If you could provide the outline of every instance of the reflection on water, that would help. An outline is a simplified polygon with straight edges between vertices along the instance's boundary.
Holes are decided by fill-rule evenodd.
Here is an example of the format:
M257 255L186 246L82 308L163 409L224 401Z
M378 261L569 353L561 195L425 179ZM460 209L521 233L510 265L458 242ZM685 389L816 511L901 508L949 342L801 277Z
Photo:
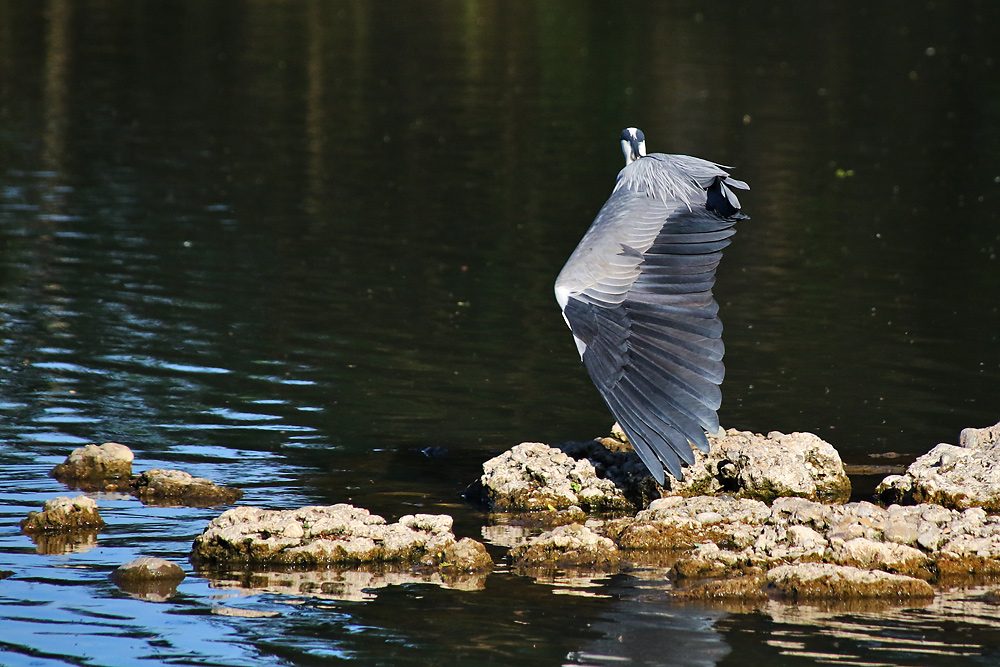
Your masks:
M139 661L232 665L289 665L348 659L369 664L569 663L794 664L817 659L868 664L954 664L956 655L997 662L1000 634L978 591L951 591L922 608L812 610L778 605L747 609L681 608L666 599L663 563L584 580L566 572L540 582L500 569L474 585L358 571L237 577L194 572L187 560L192 541L218 509L147 507L131 497L95 494L107 527L79 542L34 542L17 528L26 513L67 490L47 475L76 445L116 441L137 452L136 471L174 467L245 491L244 503L275 509L348 501L390 518L417 511L452 513L457 535L492 539L495 558L524 533L489 520L460 497L483 461L520 440L579 440L606 432L610 419L580 364L550 293L555 274L606 197L621 159L615 139L624 125L642 126L653 150L690 153L729 164L754 187L743 202L750 214L723 261L716 290L727 331L723 424L762 432L812 430L832 442L859 471L878 452L901 464L966 428L1000 420L1000 279L998 9L969 0L916 6L646 3L628 7L572 2L361 2L131 3L112 0L0 3L0 557L0 651L3 665L130 664ZM181 564L189 575L162 605L134 599L108 581L114 567L140 556L159 556Z

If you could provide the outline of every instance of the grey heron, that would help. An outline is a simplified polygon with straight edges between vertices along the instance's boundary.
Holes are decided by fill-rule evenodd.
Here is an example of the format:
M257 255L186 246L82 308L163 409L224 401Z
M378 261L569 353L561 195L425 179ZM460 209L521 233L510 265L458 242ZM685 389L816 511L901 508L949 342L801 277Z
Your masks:
M589 375L644 464L662 485L665 469L678 479L683 479L681 462L694 463L692 444L706 453L710 447L705 433L719 431L720 384L724 378L722 328L712 291L717 267L739 220L747 219L732 188L749 189L747 184L731 177L723 165L686 155L646 154L644 134L636 128L626 128L620 137L626 165L619 173L613 192L557 277L555 295Z

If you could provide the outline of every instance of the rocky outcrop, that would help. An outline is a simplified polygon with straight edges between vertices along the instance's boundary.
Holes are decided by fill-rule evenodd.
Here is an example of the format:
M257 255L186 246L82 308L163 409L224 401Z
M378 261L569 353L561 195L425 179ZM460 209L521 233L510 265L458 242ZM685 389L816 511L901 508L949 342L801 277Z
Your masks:
M1000 572L1000 517L990 516L978 508L959 511L928 504L884 508L865 502L831 506L797 498L778 499L772 506L746 499L669 497L657 501L635 517L604 522L599 531L615 540L620 549L681 551L673 570L678 577L715 577L741 575L759 575L781 565L814 562L915 576L928 581L956 575L988 575Z
M960 438L961 446L940 443L911 464L903 475L889 475L877 486L876 495L885 503L933 503L959 510L978 506L990 512L1000 512L1000 424L984 429L963 429Z
M235 503L244 495L241 489L219 486L207 479L193 476L188 473L178 470L152 469L141 474L132 481L131 490L144 504L163 506L177 506L208 507Z
M850 497L851 485L838 453L831 444L810 433L785 434L775 431L763 435L731 429L709 438L710 452L705 454L695 449L695 463L684 470L684 481L670 479L667 490L670 495L692 496L725 494L769 502L781 497L799 497L822 502L844 502Z
M22 531L29 533L56 531L86 531L101 527L105 523L100 516L96 501L86 496L72 497L60 496L46 501L42 512L29 512L28 517L21 522Z
M612 481L598 476L594 465L589 459L575 459L559 449L540 443L522 443L483 464L483 474L480 480L483 495L493 510L500 512L521 511L556 511L578 506L592 511L629 510L634 511L634 507Z
M128 488L132 473L133 454L129 448L117 443L106 443L100 446L92 444L73 450L64 462L56 466L52 471L52 476L71 487L86 490L105 490L110 491Z
M801 497L816 501L839 502L849 499L851 486L838 453L830 444L809 433L782 434L774 431L766 436L732 430L710 437L711 451L708 455L695 450L695 463L685 468L683 481L667 477L664 490L657 485L639 458L623 440L624 435L581 443L566 443L557 448L538 443L523 443L485 463L479 487L483 496L495 511L556 511L578 506L590 512L636 511L661 495L701 496L726 495L769 502L779 497Z
M483 545L468 538L458 541L451 531L451 516L422 514L405 516L391 525L383 518L364 509L345 504L329 506L313 506L283 511L266 510L254 507L240 507L229 510L210 522L202 534L195 539L192 558L199 566L272 565L315 566L336 564L403 563L453 571L484 571L494 565Z

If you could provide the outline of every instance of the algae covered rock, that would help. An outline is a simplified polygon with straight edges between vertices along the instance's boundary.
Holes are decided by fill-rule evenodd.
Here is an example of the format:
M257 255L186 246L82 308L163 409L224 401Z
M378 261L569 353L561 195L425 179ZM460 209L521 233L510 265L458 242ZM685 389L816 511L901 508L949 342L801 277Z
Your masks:
M423 514L408 515L391 524L380 516L347 504L329 506L313 506L281 511L249 507L230 509L211 521L194 543L192 558L201 565L231 565L236 564L318 566L329 564L396 563L402 562L433 567L447 567L467 571L476 571L491 567L492 563L485 551L466 542L459 543L451 531L451 516Z
M494 510L499 512L514 511L563 510L576 505L592 510L635 510L633 506L611 480L599 478L592 462L586 459L575 459L559 449L540 443L522 443L483 464L483 474L480 480L484 496Z
M46 501L42 512L29 512L28 517L21 522L21 527L24 532L29 533L44 531L67 531L84 530L98 528L106 524L99 515L97 502L86 496L81 495L73 498L64 496L53 498Z
M233 503L244 495L241 489L219 486L205 478L195 477L188 473L178 470L153 469L144 472L134 479L131 485L131 490L144 503L154 505L181 505L199 507L208 507Z
M768 571L765 577L765 591L771 596L792 601L815 600L848 600L870 598L925 598L934 596L933 588L925 581L907 576L826 563L807 563L778 566Z
M75 487L90 490L110 490L127 487L132 474L133 452L127 447L117 443L106 443L99 446L92 444L73 450L64 462L56 466L52 471L52 476L62 482Z
M617 566L619 558L617 548L612 540L600 535L584 525L571 524L561 526L530 539L525 543L511 549L510 556L515 566L521 569L547 569L571 567L582 567L599 570Z
M986 429L964 429L961 434L962 447L941 443L914 461L903 475L889 475L876 488L876 495L885 502L904 503L934 503L953 509L980 507L993 512L1000 511L1000 424Z

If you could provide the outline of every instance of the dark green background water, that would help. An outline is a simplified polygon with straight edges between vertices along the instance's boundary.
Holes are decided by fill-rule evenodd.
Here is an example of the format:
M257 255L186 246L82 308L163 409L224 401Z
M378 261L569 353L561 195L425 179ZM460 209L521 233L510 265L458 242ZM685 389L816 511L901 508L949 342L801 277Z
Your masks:
M351 501L391 518L417 510L454 514L457 534L481 538L486 517L460 499L484 459L524 439L557 442L603 434L611 420L585 374L550 291L557 272L607 196L622 160L616 136L628 124L643 128L651 151L689 153L728 164L754 188L741 199L749 215L723 260L717 287L727 347L722 424L758 432L811 430L833 443L850 465L871 464L870 454L899 452L901 464L968 427L1000 420L1000 8L989 2L873 3L577 2L249 2L0 0L0 460L0 568L16 574L0 582L0 665L327 664L341 658L364 664L606 664L611 657L661 664L809 664L808 652L892 664L954 664L956 652L987 664L1000 659L1000 634L993 613L970 604L937 602L931 610L813 615L778 606L748 615L672 606L663 600L662 572L650 571L545 586L500 570L477 592L410 584L378 589L361 602L257 592L227 599L185 561L191 540L219 510L148 508L129 498L98 498L107 526L89 550L41 556L17 521L66 489L46 475L76 445L114 440L136 451L136 469L175 467L246 489L244 503L276 508ZM169 557L192 573L168 604L134 601L106 580L112 568L141 554ZM212 614L219 605L279 612L257 620Z

